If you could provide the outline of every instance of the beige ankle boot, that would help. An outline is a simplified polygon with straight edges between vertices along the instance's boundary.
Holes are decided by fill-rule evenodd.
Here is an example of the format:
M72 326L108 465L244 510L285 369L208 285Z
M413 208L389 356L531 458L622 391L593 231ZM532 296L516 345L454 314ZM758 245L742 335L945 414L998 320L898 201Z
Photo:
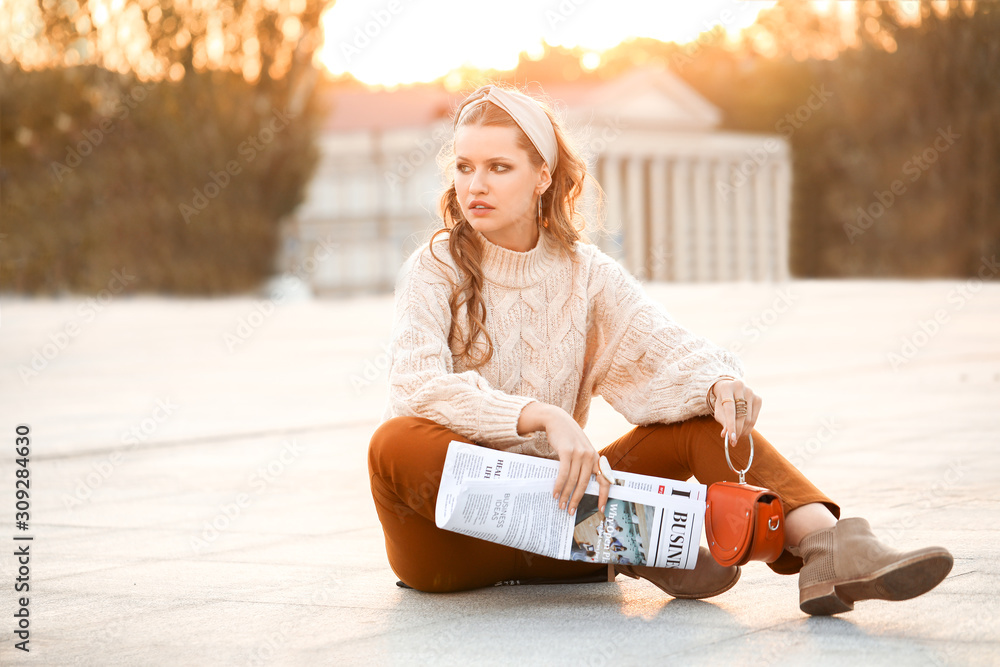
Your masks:
M953 565L952 555L943 547L929 547L904 553L892 549L878 541L864 518L850 518L839 521L834 527L813 532L802 538L797 549L790 550L802 556L804 563L799 575L800 610L811 615L829 615L852 610L855 602L868 599L899 600L911 599L931 590L947 576Z
M705 547L700 547L696 567L690 570L652 567L633 565L614 565L615 572L637 579L641 577L649 581L674 598L701 599L718 595L732 588L740 578L741 571L738 566L724 567L718 564Z

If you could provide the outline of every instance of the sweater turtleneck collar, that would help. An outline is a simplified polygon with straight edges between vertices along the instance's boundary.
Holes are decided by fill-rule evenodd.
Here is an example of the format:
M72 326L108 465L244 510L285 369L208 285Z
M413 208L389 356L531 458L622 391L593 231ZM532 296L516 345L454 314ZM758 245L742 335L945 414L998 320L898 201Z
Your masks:
M545 228L539 228L539 237L535 246L530 250L521 252L508 249L493 243L477 230L473 230L480 242L483 250L481 264L484 279L504 287L515 288L527 287L538 283L550 272L558 257L558 245Z

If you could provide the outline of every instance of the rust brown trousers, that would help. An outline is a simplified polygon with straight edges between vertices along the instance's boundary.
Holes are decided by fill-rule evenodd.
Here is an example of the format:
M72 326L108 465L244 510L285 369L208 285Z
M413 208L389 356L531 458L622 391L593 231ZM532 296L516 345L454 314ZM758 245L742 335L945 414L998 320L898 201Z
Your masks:
M389 563L399 579L413 588L430 592L450 592L484 587L511 580L573 579L608 571L607 565L553 559L440 529L435 524L435 503L449 441L473 442L428 419L415 417L394 417L381 424L372 436L369 449L369 470L373 497L383 529ZM678 422L636 427L600 451L607 457L613 469L687 481L692 475L701 483L738 480L725 461L720 425L710 416L701 416ZM772 489L781 497L785 513L808 503L823 502L839 518L841 509L809 481L754 428L755 454L751 470L746 474L747 483ZM780 574L793 574L800 570L803 561L786 550L770 567ZM748 452L748 439L743 437L731 452L734 467L744 468Z

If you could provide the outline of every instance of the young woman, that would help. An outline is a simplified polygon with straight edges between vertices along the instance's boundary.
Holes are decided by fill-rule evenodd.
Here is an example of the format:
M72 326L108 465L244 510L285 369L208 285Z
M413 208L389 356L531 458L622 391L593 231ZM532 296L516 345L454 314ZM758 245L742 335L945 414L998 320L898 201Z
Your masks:
M743 366L733 354L677 324L615 260L581 239L578 209L587 166L570 143L553 113L533 98L511 88L491 85L478 89L462 103L456 115L453 154L446 156L450 184L439 201L443 226L405 262L397 282L387 408L368 450L371 488L384 533L389 564L404 584L427 592L459 591L515 580L584 580L608 573L607 565L550 559L436 528L435 502L448 442L455 440L559 460L560 468L552 491L561 509L574 513L592 474L601 482L601 507L610 487L598 469L601 454L617 469L709 484L735 477L725 462L723 436L728 434L734 465L743 468L750 433L757 451L747 481L773 490L780 495L787 518L785 551L770 567L779 574L799 573L800 608L809 614L834 614L852 609L855 601L870 599L904 600L923 594L943 580L953 566L950 552L937 546L901 554L879 542L863 518L839 519L840 507L808 481L754 428L763 400L742 380ZM738 567L721 567L703 547L694 571L615 565L615 572L646 579L674 597L705 598L729 590L741 575ZM637 427L598 452L583 431L593 395L601 396Z

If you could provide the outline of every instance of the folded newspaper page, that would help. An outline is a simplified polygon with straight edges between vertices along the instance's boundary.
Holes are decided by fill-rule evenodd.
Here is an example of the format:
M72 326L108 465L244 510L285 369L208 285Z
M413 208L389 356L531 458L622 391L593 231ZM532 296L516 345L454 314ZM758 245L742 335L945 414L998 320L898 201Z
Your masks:
M695 568L705 511L706 485L617 471L603 515L598 509L599 485L593 476L574 516L558 508L558 499L551 497L559 466L558 461L502 451L456 441L450 442L436 504L437 527L558 559L688 569Z

